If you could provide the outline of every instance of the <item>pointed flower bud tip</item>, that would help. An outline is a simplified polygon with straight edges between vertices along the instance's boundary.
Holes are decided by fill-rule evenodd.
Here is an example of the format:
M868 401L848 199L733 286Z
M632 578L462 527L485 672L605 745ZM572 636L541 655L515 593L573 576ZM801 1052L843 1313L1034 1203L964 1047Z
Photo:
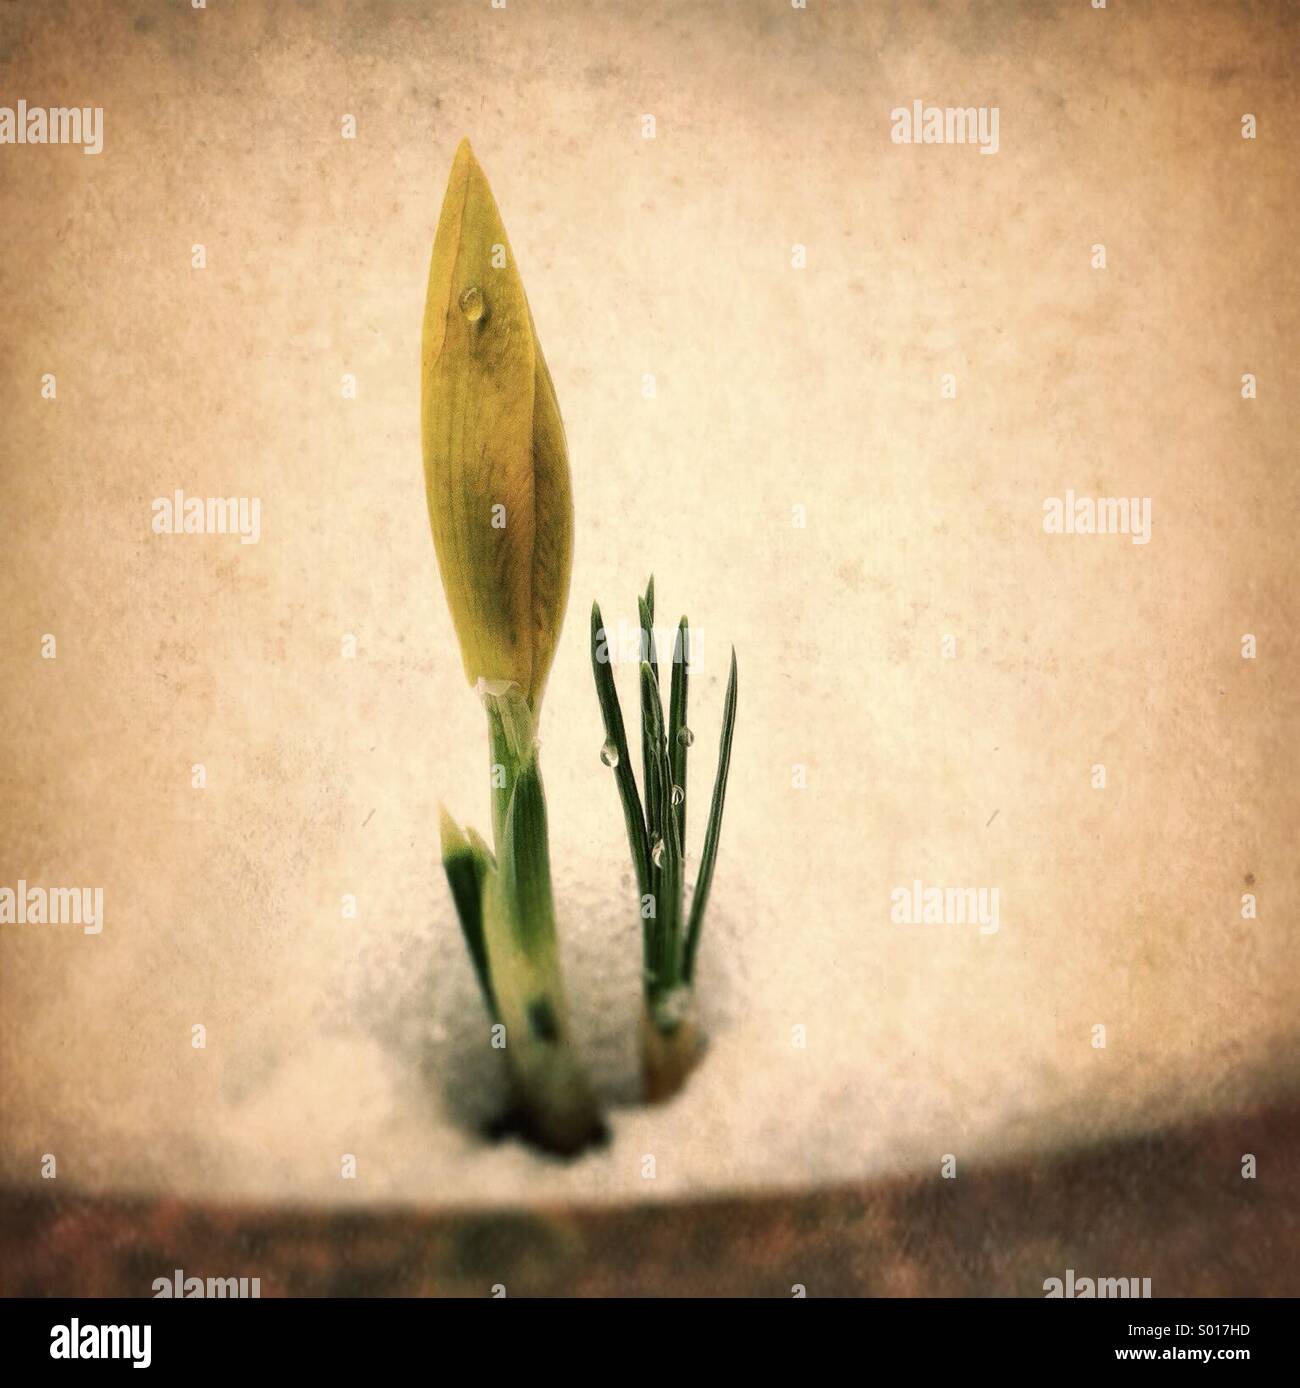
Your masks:
M422 344L422 435L428 512L441 576L469 682L502 680L517 683L536 712L551 665L567 602L571 566L573 513L565 435L553 387L501 217L485 176L467 140L462 140L454 159L439 220L429 271Z

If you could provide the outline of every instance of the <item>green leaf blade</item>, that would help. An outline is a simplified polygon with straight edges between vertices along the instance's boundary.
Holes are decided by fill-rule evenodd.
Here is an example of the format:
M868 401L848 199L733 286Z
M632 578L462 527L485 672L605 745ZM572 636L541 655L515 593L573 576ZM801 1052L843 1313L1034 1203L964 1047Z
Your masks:
M593 673L608 745L613 747L616 760L613 770L622 806L629 843L641 897L649 892L649 852L645 819L629 755L625 727L608 652L608 644L599 605L593 602L591 618L591 653ZM602 645L605 649L604 659L601 654Z
M642 741L643 776L646 789L646 820L652 839L659 823L660 811L657 799L657 787L652 772L655 756L651 730L655 716L660 729L664 720L659 687L658 664L653 627L653 577L645 598L638 599L642 670L641 687ZM646 675L647 669L651 677L648 681Z
M490 977L483 916L483 895L489 874L493 869L491 855L476 834L468 838L441 808L441 843L442 863L474 970L489 1013L496 1021L498 1010Z
M692 905L687 936L683 975L688 984L693 980L694 964L717 856L729 770L737 700L737 663L733 647L720 741L718 763L700 870Z
M688 745L685 739L690 736L687 724L687 711L689 644L689 629L687 618L683 615L679 624L671 674L669 727L668 731L672 786L681 790L680 802L674 805L673 815L678 839L684 858L686 835L687 758Z

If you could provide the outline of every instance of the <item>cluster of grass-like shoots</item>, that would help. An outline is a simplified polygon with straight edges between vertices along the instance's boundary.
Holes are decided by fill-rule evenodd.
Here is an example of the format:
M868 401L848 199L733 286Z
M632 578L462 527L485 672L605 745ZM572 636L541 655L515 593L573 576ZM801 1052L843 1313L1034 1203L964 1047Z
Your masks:
M656 1102L676 1094L699 1055L701 1042L693 1013L696 958L717 857L735 719L737 676L735 655L732 651L713 794L697 881L687 911L685 872L688 757L694 738L687 721L691 631L685 615L678 624L671 664L668 718L665 724L654 626L654 577L639 602L641 657L639 672L644 803L630 763L624 722L613 675L610 644L598 604L593 604L591 619L592 667L606 735L601 759L612 768L621 802L639 894L643 955L642 1067L646 1097Z

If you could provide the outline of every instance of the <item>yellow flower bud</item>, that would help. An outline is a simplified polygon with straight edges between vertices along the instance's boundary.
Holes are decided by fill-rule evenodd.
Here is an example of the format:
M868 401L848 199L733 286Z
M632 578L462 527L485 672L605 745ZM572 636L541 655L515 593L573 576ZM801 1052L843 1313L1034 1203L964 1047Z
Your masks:
M429 273L422 346L422 431L427 503L441 577L460 645L467 679L517 683L536 713L554 653L567 601L571 567L573 514L565 436L556 397L494 196L466 139L457 150L440 216Z

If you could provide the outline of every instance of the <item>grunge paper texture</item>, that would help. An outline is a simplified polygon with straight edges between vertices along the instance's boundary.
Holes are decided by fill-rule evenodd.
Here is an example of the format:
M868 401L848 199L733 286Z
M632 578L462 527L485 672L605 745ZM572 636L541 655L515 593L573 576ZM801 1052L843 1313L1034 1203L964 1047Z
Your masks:
M321 1202L622 1201L820 1183L1056 1150L1295 1093L1298 1069L1296 529L1298 14L1295 4L995 3L433 3L164 4L0 6L0 104L103 109L103 148L0 143L0 400L0 652L0 884L103 888L103 926L0 923L0 1179L37 1188L48 1153L69 1190ZM465 684L430 542L419 456L420 333L430 248L451 157L465 135L488 173L517 257L567 428L576 512L573 588L542 723L562 947L575 1027L611 1108L612 1145L567 1167L480 1135L496 1096L485 1022L437 859L438 806L487 827L482 712ZM710 1051L681 1098L660 1110L633 1104L639 936L621 815L607 768L585 640L590 601L625 622L652 571L664 622L686 611L701 638L693 796L711 783L730 646L742 672L729 798L698 978ZM229 534L155 534L155 500L183 496L258 500L257 543ZM894 141L891 111L997 107L999 146ZM1149 502L1150 536L1046 532L1044 502ZM924 920L926 887L997 889L997 924Z

